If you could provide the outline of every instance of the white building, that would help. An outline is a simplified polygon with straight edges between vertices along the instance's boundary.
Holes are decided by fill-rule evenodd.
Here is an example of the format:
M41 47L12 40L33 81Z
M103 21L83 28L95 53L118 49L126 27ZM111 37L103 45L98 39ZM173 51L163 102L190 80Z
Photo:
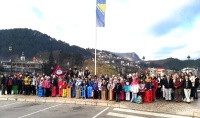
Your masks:
M199 74L198 73L198 69L194 68L184 68L180 71L182 72L186 73L184 72L188 73L191 72L195 75Z

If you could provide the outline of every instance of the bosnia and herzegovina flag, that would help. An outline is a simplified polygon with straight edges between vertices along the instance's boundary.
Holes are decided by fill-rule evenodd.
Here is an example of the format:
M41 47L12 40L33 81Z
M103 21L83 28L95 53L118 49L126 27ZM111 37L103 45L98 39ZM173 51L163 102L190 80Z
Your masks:
M99 27L105 27L105 16L106 4L106 0L97 0L96 5L96 26Z

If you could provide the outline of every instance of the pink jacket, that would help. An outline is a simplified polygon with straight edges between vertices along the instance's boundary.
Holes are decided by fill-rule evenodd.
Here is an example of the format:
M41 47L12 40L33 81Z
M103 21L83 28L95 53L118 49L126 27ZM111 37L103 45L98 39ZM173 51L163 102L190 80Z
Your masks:
M49 80L45 80L43 83L43 88L50 88L51 86L50 81Z
M133 78L133 80L130 86L130 91L133 93L138 93L139 91L139 86L138 82L136 78Z
M141 92L145 92L145 84L139 84L139 91Z

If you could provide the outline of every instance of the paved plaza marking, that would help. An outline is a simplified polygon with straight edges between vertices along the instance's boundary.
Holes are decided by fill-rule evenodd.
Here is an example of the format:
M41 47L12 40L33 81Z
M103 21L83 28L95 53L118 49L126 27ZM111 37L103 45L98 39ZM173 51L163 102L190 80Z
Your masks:
M118 113L110 112L106 115L112 116L124 118L146 118L148 117L137 116L133 115L129 115Z
M0 107L1 108L12 105L20 103L21 102L15 102L17 103L13 103L1 106Z
M106 108L93 117L94 118L96 118L97 117L108 109L110 108L108 107Z
M21 116L17 118L22 118L35 114L49 109L62 105L63 104L60 104L56 105L43 109L29 114L22 116Z
M133 110L127 109L115 108L112 110L119 112L123 112L136 114L140 115L138 114L143 115L147 115L159 117L174 118L191 118L193 117L185 116L177 115L167 114L161 113L149 112L143 111ZM124 118L126 118L125 116Z

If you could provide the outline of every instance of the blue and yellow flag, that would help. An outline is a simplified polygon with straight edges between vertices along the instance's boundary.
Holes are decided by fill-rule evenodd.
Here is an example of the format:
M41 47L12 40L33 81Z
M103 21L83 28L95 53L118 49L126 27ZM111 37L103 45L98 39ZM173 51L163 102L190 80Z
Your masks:
M97 0L96 5L96 26L99 27L105 27L105 16L106 4L106 0Z

